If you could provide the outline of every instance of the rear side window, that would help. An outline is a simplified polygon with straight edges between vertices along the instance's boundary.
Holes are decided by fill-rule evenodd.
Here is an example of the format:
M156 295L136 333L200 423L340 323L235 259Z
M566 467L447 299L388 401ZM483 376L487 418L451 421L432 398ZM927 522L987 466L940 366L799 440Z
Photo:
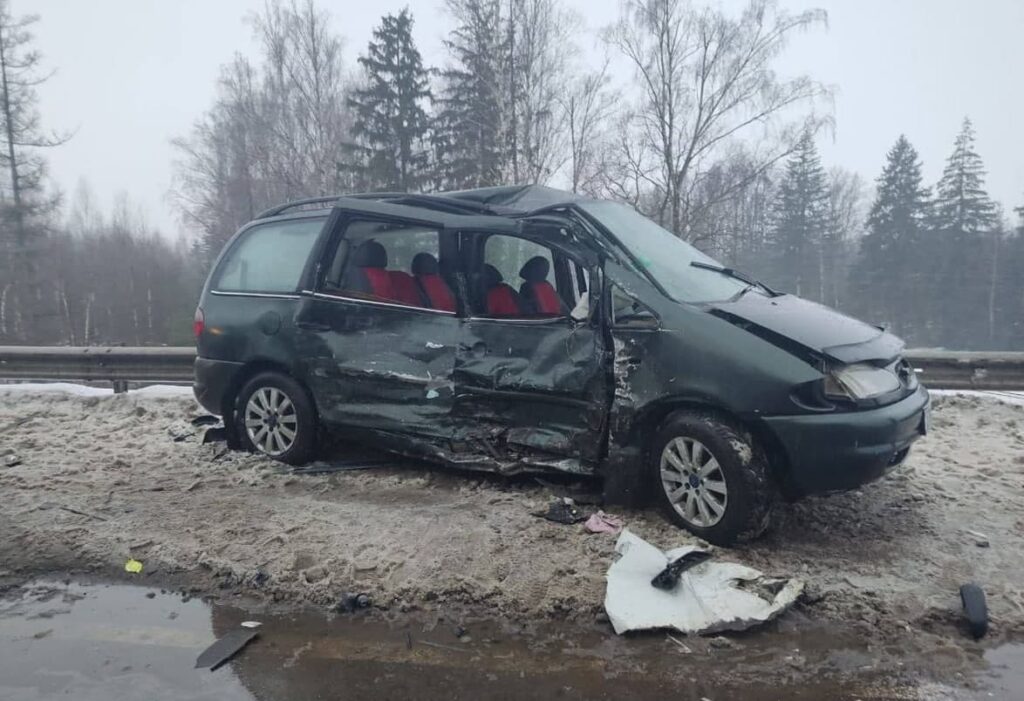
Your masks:
M302 272L316 239L324 224L324 218L276 222L257 226L250 229L235 243L219 267L212 286L213 290L230 292L294 293L298 288Z
M439 229L413 224L357 220L349 223L328 270L324 283L324 291L344 296L449 312L456 312L453 276L444 268L440 253L440 233Z

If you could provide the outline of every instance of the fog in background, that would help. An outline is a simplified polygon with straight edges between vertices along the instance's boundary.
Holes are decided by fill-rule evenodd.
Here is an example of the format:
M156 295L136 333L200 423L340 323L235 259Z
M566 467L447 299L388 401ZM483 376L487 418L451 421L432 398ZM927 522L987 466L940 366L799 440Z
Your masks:
M1009 209L1024 203L1024 149L1018 127L1024 115L1024 94L1015 83L1024 72L1024 52L1019 48L1024 26L1024 4L1015 0L879 0L785 1L780 4L794 12L819 6L828 12L828 27L795 35L776 65L781 74L807 73L834 88L835 130L818 139L824 163L841 165L872 181L881 170L886 151L900 133L906 133L923 157L926 181L937 181L963 116L971 116L978 133L977 147L988 169L988 190ZM87 3L62 0L33 0L12 3L15 13L39 13L38 48L58 74L40 89L41 108L51 127L77 130L73 141L48 155L54 180L69 194L84 177L100 199L110 202L118 191L129 192L153 223L168 233L181 230L166 196L171 184L172 138L187 133L199 114L210 106L221 66L237 52L252 55L258 50L246 17L264 7L264 0L137 0L93 0ZM321 2L332 13L331 25L344 39L344 64L352 71L381 16L409 7L415 17L415 36L426 65L441 66L447 61L442 41L453 23L441 1L382 0L378 2ZM586 32L577 38L595 64L604 53L596 34L619 17L619 0L566 0L584 17ZM732 0L718 4L737 13L746 3ZM616 61L617 78L628 80L631 71Z
M1017 76L1024 74L1024 4L1013 0L860 2L625 0L447 0L443 2L336 3L325 0L140 1L0 0L0 32L11 82L0 172L0 343L127 344L190 343L189 322L203 277L227 236L266 206L301 196L368 190L429 191L534 182L628 203L700 249L771 284L892 328L916 347L1024 350L1024 153L1017 127L1024 112Z

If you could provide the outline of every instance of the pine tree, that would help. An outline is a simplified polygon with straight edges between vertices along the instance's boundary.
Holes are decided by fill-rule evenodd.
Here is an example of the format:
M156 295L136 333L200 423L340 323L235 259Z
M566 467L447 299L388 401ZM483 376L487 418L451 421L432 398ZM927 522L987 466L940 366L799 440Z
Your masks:
M936 189L935 212L936 223L939 228L966 235L990 230L996 223L996 208L984 188L984 177L986 173L980 157L974 149L975 134L970 119L965 117L960 134L956 138L954 150L948 160Z
M781 289L821 300L823 291L823 238L830 227L828 184L811 134L808 132L801 138L787 164L773 212L774 222L772 238L775 275L772 279Z
M355 112L353 132L360 140L359 149L366 156L363 170L364 188L392 191L411 191L420 188L425 178L429 156L423 144L428 127L424 101L431 99L429 77L412 37L413 19L407 7L397 15L384 15L379 27L375 29L366 54L358 59L365 71L366 86L354 91L348 102Z
M985 170L980 157L974 149L974 132L970 120L966 118L936 189L936 196L932 222L937 264L931 267L935 275L929 289L923 290L937 305L930 317L934 322L938 338L943 344L959 349L978 348L994 333L991 290L1001 235L996 207L984 189Z
M918 154L905 135L901 135L889 151L883 171L877 180L877 193L867 220L868 231L861 242L858 260L852 272L850 285L857 297L857 311L872 321L890 323L896 332L913 336L912 320L921 318L922 281L918 255L924 245L923 236L929 209L929 192L922 184L921 165Z
M443 189L480 187L501 184L507 156L505 110L507 82L504 78L502 16L500 0L448 0L448 7L458 24L445 43L454 63L442 73L443 83L437 129L433 135L438 187Z

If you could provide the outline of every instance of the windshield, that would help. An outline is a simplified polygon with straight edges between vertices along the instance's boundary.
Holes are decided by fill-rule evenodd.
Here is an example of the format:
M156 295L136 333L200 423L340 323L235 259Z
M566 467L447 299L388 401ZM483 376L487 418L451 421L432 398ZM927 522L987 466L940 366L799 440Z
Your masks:
M748 283L722 273L690 265L695 262L721 267L715 260L699 251L626 205L603 201L585 201L575 203L607 228L662 287L676 300L693 303L728 300L748 287Z

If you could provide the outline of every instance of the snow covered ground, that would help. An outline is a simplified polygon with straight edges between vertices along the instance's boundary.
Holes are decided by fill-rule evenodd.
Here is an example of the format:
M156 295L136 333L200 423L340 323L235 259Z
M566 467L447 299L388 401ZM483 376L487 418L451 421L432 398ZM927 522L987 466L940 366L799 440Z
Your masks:
M188 420L200 412L187 387L154 387L122 394L70 385L3 385L0 394L0 575L15 579L44 572L89 572L122 577L128 556L144 562L146 582L186 582L205 593L254 595L296 604L333 605L345 591L371 591L376 604L393 612L458 607L525 620L594 617L602 608L606 572L613 557L614 535L589 535L580 527L551 524L530 514L545 507L552 493L528 481L509 482L435 469L397 459L391 468L298 477L257 456L225 452L222 444L203 445ZM759 541L718 555L773 574L798 576L808 583L814 602L791 615L859 629L895 654L909 644L942 651L936 663L953 668L978 656L957 628L959 584L976 580L987 590L995 638L1024 634L1024 397L936 392L933 433L917 444L907 464L889 477L856 491L779 507L772 530ZM652 511L619 511L632 531L664 550L694 541ZM21 460L15 467L2 467L9 454Z

